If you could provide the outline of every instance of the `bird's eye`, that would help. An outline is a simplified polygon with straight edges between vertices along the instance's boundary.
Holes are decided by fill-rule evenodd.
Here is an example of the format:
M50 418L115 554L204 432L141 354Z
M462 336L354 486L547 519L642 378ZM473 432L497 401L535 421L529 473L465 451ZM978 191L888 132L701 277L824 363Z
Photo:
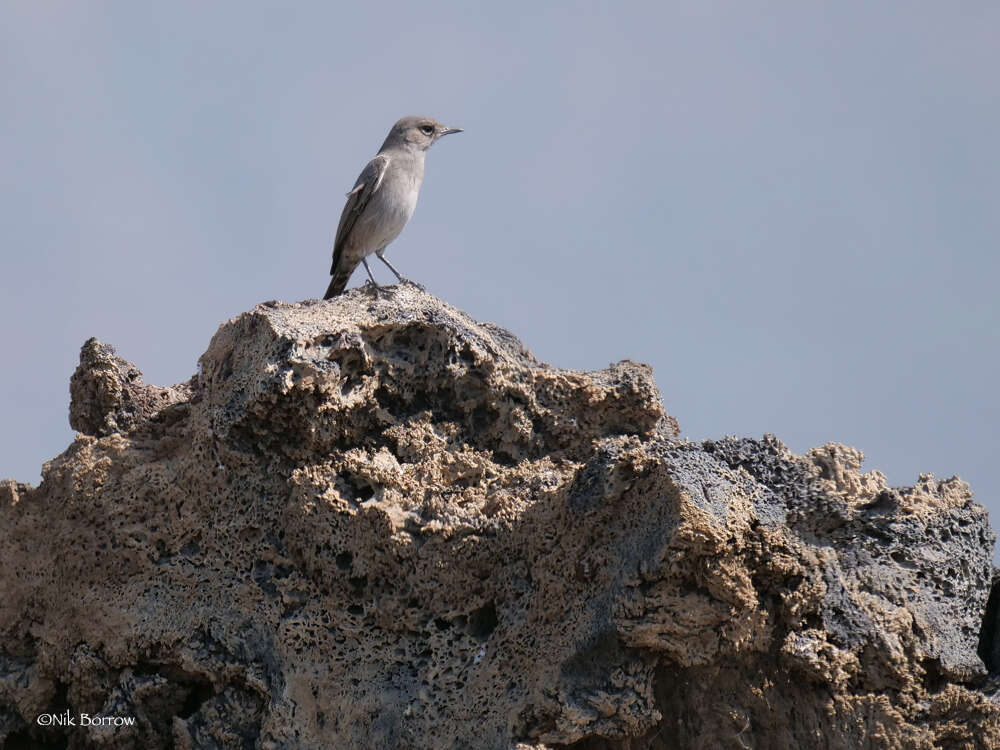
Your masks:
M430 135L434 133L434 129L433 125L426 124L419 127L419 129L426 135Z

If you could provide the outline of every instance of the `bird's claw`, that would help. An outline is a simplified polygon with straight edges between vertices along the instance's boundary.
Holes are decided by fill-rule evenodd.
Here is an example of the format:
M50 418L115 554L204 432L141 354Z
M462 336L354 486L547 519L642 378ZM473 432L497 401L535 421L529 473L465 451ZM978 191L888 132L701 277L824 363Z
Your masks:
M382 287L370 280L367 280L363 286L363 290L367 293L373 295L376 299L381 298L383 291Z
M426 292L424 285L406 278L401 279L402 285L410 286L415 288L422 292Z

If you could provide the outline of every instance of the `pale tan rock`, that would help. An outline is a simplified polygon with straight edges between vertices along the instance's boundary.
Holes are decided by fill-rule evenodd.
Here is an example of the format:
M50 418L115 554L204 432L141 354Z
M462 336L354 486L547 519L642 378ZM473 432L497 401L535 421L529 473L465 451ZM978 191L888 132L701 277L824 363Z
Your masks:
M509 332L471 319L423 292L403 286L381 300L356 290L328 302L267 303L222 325L200 361L200 376L169 390L143 385L136 368L93 340L85 345L73 387L72 420L81 433L66 451L45 465L40 487L0 482L0 734L9 743L128 748L591 748L987 748L1000 743L1000 710L987 694L988 676L975 651L990 584L992 531L963 483L922 478L916 488L888 488L879 472L860 473L860 452L831 444L797 458L774 438L685 443L665 410L648 366L625 361L596 373L562 370L537 362ZM137 717L133 728L39 728L36 717L60 709Z
M80 355L80 363L70 380L71 403L70 408L70 426L82 433L94 436L104 436L118 432L128 432L169 405L188 400L192 395L190 383L168 388L143 384L141 372L133 364L117 356L113 347L92 338L84 343Z

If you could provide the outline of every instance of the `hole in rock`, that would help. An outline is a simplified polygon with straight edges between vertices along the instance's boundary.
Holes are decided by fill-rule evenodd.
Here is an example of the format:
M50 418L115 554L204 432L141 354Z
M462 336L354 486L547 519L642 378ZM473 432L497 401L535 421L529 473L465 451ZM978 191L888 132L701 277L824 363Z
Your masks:
M480 641L486 641L495 628L498 622L495 606L492 601L482 607L470 613L468 621L468 633Z
M184 703L178 714L178 718L187 719L194 715L202 706L205 702L211 698L214 694L211 684L206 680L199 680L191 686Z
M348 487L353 493L357 502L363 502L373 497L375 493L374 487L366 480L356 475L350 474L346 474L343 478Z

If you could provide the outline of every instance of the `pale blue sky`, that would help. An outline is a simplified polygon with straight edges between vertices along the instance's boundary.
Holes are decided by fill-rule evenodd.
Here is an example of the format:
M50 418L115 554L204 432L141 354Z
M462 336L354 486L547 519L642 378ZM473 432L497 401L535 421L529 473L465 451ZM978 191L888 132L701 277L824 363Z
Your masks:
M799 453L831 439L856 446L896 484L912 483L920 471L962 475L997 517L1000 481L994 469L1000 408L1000 309L995 288L1000 278L1000 5L990 2L699 2L675 3L261 3L7 2L0 14L2 261L0 288L5 344L0 379L0 475L36 482L41 464L68 446L68 381L84 339L93 335L111 343L155 384L185 380L220 323L263 300L317 298L327 285L331 241L346 192L398 116L425 113L467 131L434 147L417 215L386 254L401 271L474 317L511 328L540 358L563 367L598 368L625 357L652 363L666 404L690 439L773 432Z

